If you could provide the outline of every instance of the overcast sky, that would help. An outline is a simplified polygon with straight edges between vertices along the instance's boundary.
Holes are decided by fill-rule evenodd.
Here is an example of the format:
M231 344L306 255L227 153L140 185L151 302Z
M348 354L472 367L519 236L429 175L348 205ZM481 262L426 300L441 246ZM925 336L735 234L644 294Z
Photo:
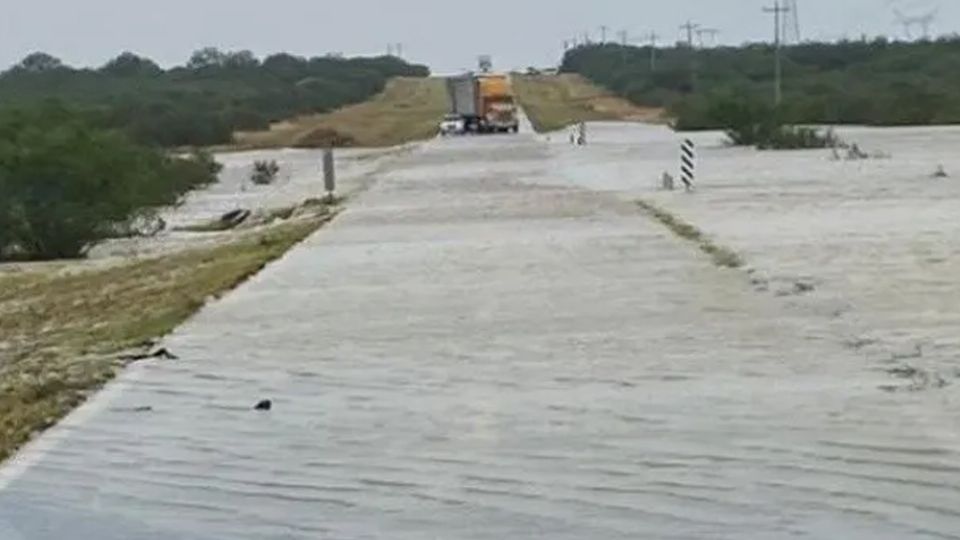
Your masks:
M31 51L44 50L74 65L98 65L125 49L151 57L164 65L182 63L194 49L209 45L230 49L249 49L260 55L281 51L313 56L335 51L350 55L385 53L388 42L403 42L405 57L430 65L438 73L473 67L477 54L491 54L498 69L556 64L565 39L589 30L592 39L599 38L601 25L607 25L610 40L623 28L638 37L654 30L672 43L680 37L679 25L688 18L722 32L717 39L729 43L764 40L772 37L772 20L760 10L774 0L485 0L470 2L463 0L164 0L157 2L132 0L2 0L6 6L0 14L0 64L7 67ZM951 33L960 28L960 0L798 0L801 31L806 39L858 38L864 33L871 35L903 33L895 23L893 7L912 16L940 6L934 32Z

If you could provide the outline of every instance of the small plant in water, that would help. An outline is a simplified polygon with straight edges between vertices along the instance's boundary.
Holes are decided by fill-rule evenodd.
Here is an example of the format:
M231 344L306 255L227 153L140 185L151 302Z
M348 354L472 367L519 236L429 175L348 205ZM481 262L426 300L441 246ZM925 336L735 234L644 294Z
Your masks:
M268 185L273 183L276 179L279 172L280 168L275 160L265 161L267 160L259 160L254 163L253 170L250 178L252 183L259 185Z

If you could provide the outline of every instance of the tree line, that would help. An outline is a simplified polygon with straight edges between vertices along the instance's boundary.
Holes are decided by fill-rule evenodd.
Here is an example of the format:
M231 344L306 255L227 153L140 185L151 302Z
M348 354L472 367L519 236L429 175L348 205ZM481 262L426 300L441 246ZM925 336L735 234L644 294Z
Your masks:
M121 129L137 142L167 147L204 146L231 142L234 131L265 129L270 123L307 113L320 113L365 100L382 90L388 79L399 76L428 77L429 71L425 66L409 64L397 57L347 58L335 55L308 58L282 53L259 58L249 51L224 51L214 48L207 48L195 52L183 66L164 69L149 59L126 51L98 68L73 68L47 53L33 53L0 75L0 101L3 107L12 108L53 100L68 104L82 113L96 126Z
M920 42L900 42L884 39L799 44L783 47L783 102L775 111L779 120L788 124L922 125L960 123L960 71L960 38L952 36ZM637 104L666 107L679 129L709 129L726 127L730 108L751 109L750 103L766 104L765 109L772 109L774 50L771 44L751 44L735 47L697 49L682 45L658 49L610 44L595 44L572 49L564 56L561 71L578 73Z

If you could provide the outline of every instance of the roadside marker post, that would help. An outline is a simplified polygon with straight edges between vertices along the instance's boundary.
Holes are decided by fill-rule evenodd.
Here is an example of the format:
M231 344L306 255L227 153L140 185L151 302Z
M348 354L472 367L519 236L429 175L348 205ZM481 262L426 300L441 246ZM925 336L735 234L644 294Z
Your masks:
M325 148L323 152L323 164L324 186L327 196L329 202L334 202L336 185L335 176L335 167L333 149L331 148Z
M696 158L695 145L691 139L685 139L681 146L681 173L680 178L684 185L687 191L692 191L694 187L696 164Z

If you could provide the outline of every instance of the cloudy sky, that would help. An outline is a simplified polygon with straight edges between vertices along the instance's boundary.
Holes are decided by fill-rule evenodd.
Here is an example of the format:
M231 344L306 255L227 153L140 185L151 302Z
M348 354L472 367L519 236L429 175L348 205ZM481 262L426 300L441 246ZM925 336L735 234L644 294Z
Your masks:
M125 49L151 57L164 65L182 63L194 49L209 45L230 49L249 49L261 55L282 50L309 56L334 51L349 54L377 54L386 51L389 42L403 42L405 57L428 64L438 73L473 67L477 54L490 53L499 69L556 63L565 39L588 32L596 40L605 24L611 39L622 29L637 37L654 30L672 43L680 37L679 25L688 18L721 31L717 39L729 43L764 40L772 36L772 20L760 10L774 0L487 0L472 2L461 0L279 0L165 0L158 2L131 0L6 0L0 16L0 64L8 66L35 49L49 52L74 65L98 65ZM895 23L894 7L907 15L917 15L940 6L933 30L941 34L960 30L960 1L948 0L798 0L802 35L809 40L903 33Z

